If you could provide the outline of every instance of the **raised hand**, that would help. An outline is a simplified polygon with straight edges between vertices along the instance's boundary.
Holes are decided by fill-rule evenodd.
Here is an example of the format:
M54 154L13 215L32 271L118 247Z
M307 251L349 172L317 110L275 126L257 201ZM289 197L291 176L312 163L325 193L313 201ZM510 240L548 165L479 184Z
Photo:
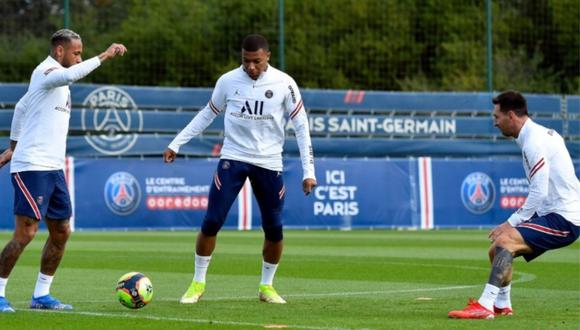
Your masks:
M112 43L104 52L99 55L100 61L104 61L108 59L116 57L118 55L122 56L127 52L127 48L122 44L116 43Z

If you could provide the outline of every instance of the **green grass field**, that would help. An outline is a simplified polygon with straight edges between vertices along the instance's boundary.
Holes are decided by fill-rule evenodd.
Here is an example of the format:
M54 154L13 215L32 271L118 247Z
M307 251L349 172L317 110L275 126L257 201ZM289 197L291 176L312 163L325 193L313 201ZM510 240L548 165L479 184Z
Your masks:
M260 232L221 231L209 271L205 297L196 305L179 305L178 300L192 279L195 232L78 232L73 235L50 292L63 301L74 305L74 312L52 312L32 311L27 309L37 275L40 252L47 234L40 232L23 255L11 275L7 288L7 297L17 310L15 314L0 314L0 329L181 329L185 328L230 329L288 328L295 329L458 329L462 328L517 329L580 328L580 243L546 254L528 265L519 257L514 264L514 280L512 295L515 315L492 320L451 320L446 317L449 310L464 307L468 297L478 297L488 277L487 231L423 231L286 231L285 236L286 249L274 283L278 291L289 302L285 305L274 305L258 302L257 289L260 278L262 236ZM130 310L118 304L114 291L117 279L128 271L141 271L152 280L155 292L153 303L140 310ZM1 232L0 245L4 245L12 233Z

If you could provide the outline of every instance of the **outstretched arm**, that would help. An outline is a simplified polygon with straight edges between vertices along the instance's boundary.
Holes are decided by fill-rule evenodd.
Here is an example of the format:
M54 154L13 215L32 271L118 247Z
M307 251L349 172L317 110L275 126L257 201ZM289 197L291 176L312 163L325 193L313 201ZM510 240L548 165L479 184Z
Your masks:
M124 45L114 43L106 49L104 52L99 55L68 68L55 68L55 70L48 70L45 74L45 78L42 84L45 88L54 88L71 84L72 83L83 78L91 72L100 66L102 62L115 57L120 54L122 57L127 50Z
M181 146L187 143L194 137L202 133L225 108L225 91L223 85L223 81L220 77L217 82L209 102L171 142L164 152L163 158L166 163L170 163L174 161Z
M173 155L171 161L168 161L170 158L165 157L165 154L171 156L171 153L167 154L168 150L170 150L175 154L179 152L180 147L190 141L194 137L198 135L204 131L213 121L217 115L212 109L212 102L210 101L206 107L200 111L180 133L174 138L165 151L164 156L165 162L171 162L175 159L175 155Z

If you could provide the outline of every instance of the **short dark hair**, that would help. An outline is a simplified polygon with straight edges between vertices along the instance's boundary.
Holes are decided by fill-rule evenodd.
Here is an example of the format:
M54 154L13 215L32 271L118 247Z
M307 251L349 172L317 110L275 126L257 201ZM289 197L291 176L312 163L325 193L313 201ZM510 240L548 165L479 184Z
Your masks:
M267 42L266 38L261 35L257 34L252 34L245 37L242 43L242 49L246 51L252 52L257 51L260 49L262 49L267 52L269 49L268 40Z
M68 43L73 39L81 39L80 35L69 29L60 29L53 34L51 38L51 45L53 48L59 45L63 45Z
M499 110L504 113L507 113L508 111L512 111L519 117L528 116L527 102L522 94L516 91L506 91L501 93L492 99L492 103L495 105L499 105Z

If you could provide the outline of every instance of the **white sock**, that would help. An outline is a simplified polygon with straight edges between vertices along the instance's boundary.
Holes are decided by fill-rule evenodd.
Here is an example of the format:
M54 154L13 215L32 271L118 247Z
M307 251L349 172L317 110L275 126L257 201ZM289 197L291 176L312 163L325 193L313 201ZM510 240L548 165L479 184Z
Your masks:
M511 282L509 285L500 288L498 296L495 302L495 306L499 308L510 308L511 310L511 300L510 296L511 286Z
M276 272L278 265L279 264L272 264L265 261L263 261L262 270L261 286L262 285L272 285L274 276Z
M5 297L5 289L7 284L8 278L1 278L0 276L0 297Z
M50 287L54 276L45 275L40 272L39 272L34 292L34 298L42 297L43 296L48 295L50 291Z
M482 294L478 301L482 306L491 311L493 311L493 307L500 290L499 288L488 283L486 285Z
M195 267L194 276L193 280L199 282L205 283L206 281L206 275L211 259L211 255L209 256L200 256L196 254L195 255Z

